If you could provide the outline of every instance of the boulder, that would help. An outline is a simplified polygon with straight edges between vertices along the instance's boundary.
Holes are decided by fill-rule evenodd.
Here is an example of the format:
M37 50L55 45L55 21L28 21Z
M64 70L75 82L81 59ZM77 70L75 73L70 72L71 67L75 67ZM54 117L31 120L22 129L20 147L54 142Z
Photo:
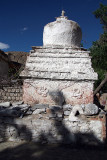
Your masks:
M43 109L46 108L44 109L49 108L49 105L48 104L35 104L31 106L31 110L34 111L37 109Z
M10 107L11 103L9 102L2 102L4 103L0 103L0 106L5 107Z
M73 107L73 106L69 104L65 104L64 106L63 104L63 109L64 111L68 110L71 111Z
M90 103L86 105L85 104L84 113L86 115L94 115L98 114L99 110L97 106L94 104Z
M14 102L13 101L12 106L21 105L23 104L23 101L17 101L19 102Z
M71 112L72 111L64 111L64 115L67 116L69 116Z
M23 105L18 105L10 107L10 109L17 110L25 111L29 110L30 107L31 109L30 105L26 104L21 104Z
M84 113L82 107L79 105L75 105L72 110L69 116L69 121L80 121L80 117L79 119L78 115L83 115Z
M34 114L38 114L45 113L46 109L44 108L40 109L36 109L33 113Z

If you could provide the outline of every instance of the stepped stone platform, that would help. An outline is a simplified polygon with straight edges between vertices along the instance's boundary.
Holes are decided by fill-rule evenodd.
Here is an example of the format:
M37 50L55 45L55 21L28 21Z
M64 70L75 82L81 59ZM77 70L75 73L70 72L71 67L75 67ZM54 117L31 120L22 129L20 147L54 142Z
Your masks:
M86 49L78 48L67 47L61 46L57 46L49 47L43 46L45 47L32 47L30 54L27 59L26 66L24 70L21 74L22 77L26 79L24 81L23 92L24 90L23 98L24 102L29 104L38 103L51 104L62 103L65 101L67 104L73 104L71 105L80 104L87 104L93 102L93 84L94 82L97 78L97 73L95 73L91 65L91 59L89 55L89 51L84 50ZM54 95L50 93L54 93L60 92L64 100L64 101L61 102L62 97L52 96Z

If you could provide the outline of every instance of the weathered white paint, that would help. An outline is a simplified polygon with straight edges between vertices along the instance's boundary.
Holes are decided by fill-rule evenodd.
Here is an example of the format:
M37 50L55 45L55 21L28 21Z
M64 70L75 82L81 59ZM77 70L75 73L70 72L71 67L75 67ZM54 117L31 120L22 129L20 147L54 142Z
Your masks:
M28 56L27 61L25 69L22 73L21 75L23 76L47 79L56 79L75 80L96 80L97 78L97 73L95 73L91 65L91 59L89 55L89 52L87 51L82 52L82 51L74 49L72 51L72 48L69 48L69 52L63 48L62 49L60 47L60 53L58 52L57 48L51 48L51 53L50 51L50 47L48 52L48 48L40 48L40 51L38 48L37 53L35 50L35 53L31 53L29 57ZM42 56L40 56L41 54ZM46 55L44 56L42 55ZM47 58L46 56L47 55Z
M80 45L82 37L82 33L80 28L78 24L75 22L71 20L68 20L67 17L63 16L60 17L59 17L53 22L48 24L44 27L43 38L43 45L46 46L50 46L61 45L65 46L80 47Z

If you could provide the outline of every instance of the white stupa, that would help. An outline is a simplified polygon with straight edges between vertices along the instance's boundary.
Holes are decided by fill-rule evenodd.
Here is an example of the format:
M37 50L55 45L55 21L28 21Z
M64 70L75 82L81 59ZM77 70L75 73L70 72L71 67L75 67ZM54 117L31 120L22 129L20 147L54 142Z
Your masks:
M66 12L62 11L62 15L59 17L55 19L57 20L48 24L44 27L43 38L43 45L46 46L55 46L59 45L57 46L73 47L80 47L80 45L82 37L82 33L80 28L78 24L75 22L71 20L67 20L69 19L65 16L64 17L64 13Z
M81 30L78 24L64 16L64 11L62 11L62 15L55 19L57 20L48 24L44 27L43 38L43 46L39 47L37 46L33 46L29 56L28 56L25 68L21 75L24 79L23 92L23 102L30 104L36 103L53 104L57 104L52 98L49 93L56 93L60 92L64 95L65 103L73 105L78 104L85 104L93 102L93 82L97 79L97 75L94 71L91 64L91 59L89 55L89 51L80 47L81 40L82 36Z

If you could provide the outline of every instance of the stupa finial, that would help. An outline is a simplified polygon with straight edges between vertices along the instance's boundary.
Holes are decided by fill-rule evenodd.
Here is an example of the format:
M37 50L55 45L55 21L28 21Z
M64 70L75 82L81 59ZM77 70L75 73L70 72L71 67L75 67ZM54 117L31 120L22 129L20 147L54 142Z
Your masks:
M61 15L62 16L64 17L65 11L63 9Z

